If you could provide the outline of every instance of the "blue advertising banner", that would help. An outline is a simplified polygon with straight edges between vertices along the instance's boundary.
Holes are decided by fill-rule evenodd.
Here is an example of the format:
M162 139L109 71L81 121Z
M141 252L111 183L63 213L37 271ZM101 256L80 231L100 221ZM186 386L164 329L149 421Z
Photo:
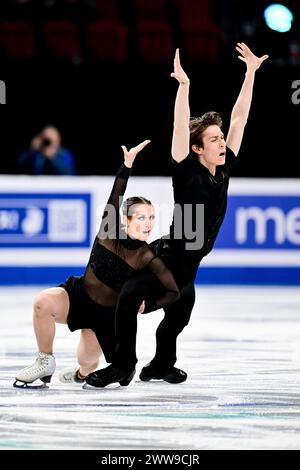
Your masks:
M0 247L32 247L90 247L91 200L91 195L82 193L70 194L68 193L52 194L42 193L0 193Z
M46 284L50 286L62 282L68 275L81 275L84 271L90 255L91 244L99 229L103 211L114 180L113 176L105 177L32 177L7 175L0 178L0 285ZM300 180L243 179L235 178L230 181L227 213L213 249L201 262L195 283L204 284L300 285ZM174 206L171 178L131 178L124 198L140 194L152 201L156 212L156 221L150 242L168 233Z
M262 250L271 249L292 250L300 248L300 196L283 195L279 196L253 195L249 196L241 195L230 195L228 203L228 208L224 222L214 248L240 250L249 249Z

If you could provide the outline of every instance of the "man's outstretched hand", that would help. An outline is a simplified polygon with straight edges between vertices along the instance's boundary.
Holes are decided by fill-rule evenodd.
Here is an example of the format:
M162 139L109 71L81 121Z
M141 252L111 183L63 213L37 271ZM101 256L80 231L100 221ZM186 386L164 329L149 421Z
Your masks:
M179 49L176 49L176 51L174 61L174 71L175 72L171 73L171 77L172 77L179 81L178 82L182 84L190 82L189 81L189 79L187 75L184 71L182 67L180 62L180 58Z
M268 55L264 55L260 57L255 56L248 46L244 43L237 43L236 49L240 55L237 57L241 60L245 62L247 66L247 70L249 70L256 71L261 65L269 56Z

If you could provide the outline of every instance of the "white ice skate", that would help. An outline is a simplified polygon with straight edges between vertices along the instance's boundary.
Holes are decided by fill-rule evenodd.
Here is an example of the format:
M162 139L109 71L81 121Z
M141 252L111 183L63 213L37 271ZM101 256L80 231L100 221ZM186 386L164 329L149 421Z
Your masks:
M53 374L55 370L56 365L54 356L50 354L39 352L34 364L21 370L16 376L16 379L13 386L19 388L45 388L47 383L50 383ZM32 383L39 379L44 383L41 385L37 385L33 386L27 385Z
M85 378L82 378L78 377L79 366L78 365L75 367L66 369L60 372L59 377L60 382L65 383L83 383L85 380Z

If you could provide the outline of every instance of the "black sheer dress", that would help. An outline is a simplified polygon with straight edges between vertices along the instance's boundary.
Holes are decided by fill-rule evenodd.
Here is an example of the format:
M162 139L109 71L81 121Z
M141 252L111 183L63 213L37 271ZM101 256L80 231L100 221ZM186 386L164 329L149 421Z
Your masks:
M117 304L118 294L125 282L140 271L149 269L158 279L166 290L156 302L158 308L166 306L178 298L179 291L172 274L166 267L159 257L157 257L145 241L129 238L121 227L120 218L120 208L130 174L130 169L123 164L117 173L115 181L103 215L99 232L95 239L88 264L82 281L84 288L91 299L102 306L113 306Z
M120 208L131 170L123 164L118 171L112 190L104 211L99 232L94 241L89 261L82 277L69 277L65 283L60 285L66 290L69 296L70 306L67 322L70 330L74 331L78 329L90 328L94 331L106 358L107 362L111 362L115 351L115 314L119 293L126 282L140 273L152 272L157 280L157 291L159 298L152 304L154 309L167 306L178 298L179 290L172 274L166 267L159 257L157 257L146 242L129 238L121 227L120 216Z

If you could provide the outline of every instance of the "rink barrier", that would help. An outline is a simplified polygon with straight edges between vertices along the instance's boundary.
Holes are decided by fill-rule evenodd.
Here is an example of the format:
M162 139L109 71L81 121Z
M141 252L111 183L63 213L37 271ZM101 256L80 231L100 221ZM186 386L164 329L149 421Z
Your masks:
M99 228L102 212L113 183L114 177L46 177L0 176L0 285L24 285L37 284L50 285L60 283L68 276L82 274L89 257L90 247ZM200 284L300 285L300 180L270 179L247 179L233 178L230 183L227 214L212 252L203 261L198 271L196 282ZM173 201L171 179L164 177L132 177L125 196L142 195L151 200L156 208L156 225L150 241L168 232L172 216Z
M262 285L269 286L273 285L292 286L296 286L300 285L300 268L290 267L289 268L275 267L268 268L264 267L248 267L244 268L240 267L226 267L203 267L198 270L196 281L196 285ZM81 266L73 267L75 266L65 267L58 266L46 267L6 267L0 266L0 285L6 286L15 285L39 285L54 286L63 282L70 276L81 276L85 268Z

